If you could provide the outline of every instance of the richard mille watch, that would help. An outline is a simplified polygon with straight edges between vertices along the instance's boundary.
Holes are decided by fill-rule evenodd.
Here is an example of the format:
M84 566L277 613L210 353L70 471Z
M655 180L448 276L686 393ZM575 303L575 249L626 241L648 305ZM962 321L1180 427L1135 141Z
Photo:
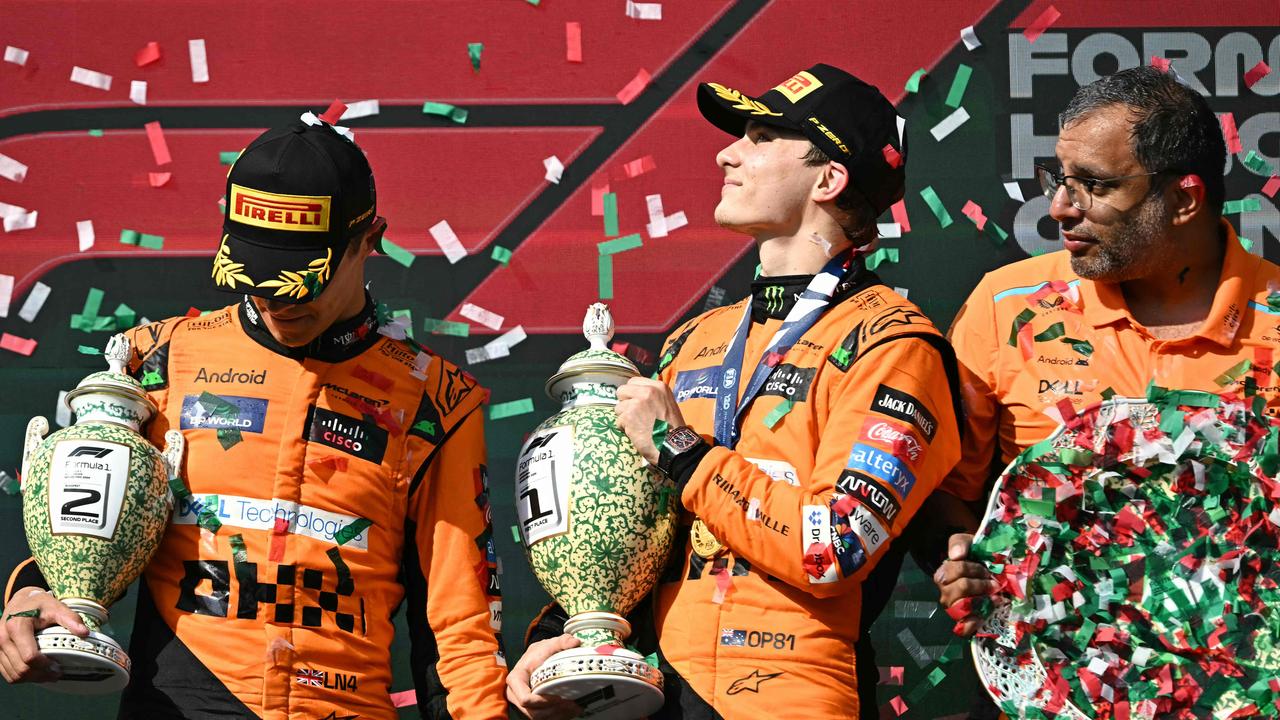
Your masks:
M663 443L659 448L657 467L660 471L669 476L671 475L673 461L679 456L700 446L705 442L701 436L687 425L671 429L667 434Z

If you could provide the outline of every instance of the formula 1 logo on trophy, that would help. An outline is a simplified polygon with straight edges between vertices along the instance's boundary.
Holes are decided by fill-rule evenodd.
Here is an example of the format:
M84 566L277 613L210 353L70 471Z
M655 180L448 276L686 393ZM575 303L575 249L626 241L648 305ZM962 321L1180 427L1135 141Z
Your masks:
M556 653L531 674L532 690L578 701L587 717L627 720L653 713L663 705L663 676L637 653L623 646L631 627L624 617L654 586L672 546L676 521L671 481L649 465L615 422L616 388L640 373L630 361L606 348L615 328L606 306L597 302L589 308L583 328L591 347L570 357L546 383L547 393L562 404L561 411L538 426L523 447L517 463L517 507L523 544L537 579L570 616L563 629L581 639L581 646Z
M177 481L186 442L176 429L165 433L166 447L161 453L141 435L142 425L158 411L139 383L124 371L132 350L126 336L117 333L103 351L111 369L86 376L66 398L77 422L44 438L50 427L44 416L33 417L27 426L23 459L23 504L25 532L32 554L54 595L79 614L91 633L83 639L56 625L36 634L40 650L63 667L62 679L46 685L52 689L81 695L116 692L128 685L131 661L118 642L103 631L109 608L142 572L161 541L173 504L169 481Z

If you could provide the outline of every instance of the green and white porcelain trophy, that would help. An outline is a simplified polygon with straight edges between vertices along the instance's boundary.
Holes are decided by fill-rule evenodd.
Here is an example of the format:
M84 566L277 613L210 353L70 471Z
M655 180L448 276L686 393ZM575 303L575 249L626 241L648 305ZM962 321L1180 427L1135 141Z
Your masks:
M62 666L62 678L47 687L80 695L117 692L128 684L131 662L119 643L104 631L109 606L122 596L131 582L141 574L161 541L172 507L168 478L177 477L185 447L183 435L174 429L166 433L163 454L141 435L142 425L158 411L139 383L124 371L131 352L128 338L117 333L103 351L111 369L86 376L66 398L77 422L44 438L50 427L45 417L34 417L27 426L23 460L23 502L25 531L32 554L54 595L79 614L91 633L83 639L58 626L50 627L36 634L40 650Z
M556 653L532 673L531 686L537 692L577 700L587 717L628 720L652 713L663 705L663 676L640 655L623 645L631 627L624 617L652 590L670 552L676 525L677 503L670 480L649 465L615 421L616 388L640 373L628 359L606 348L615 327L605 304L590 306L583 327L591 347L570 357L546 383L547 393L562 404L562 411L540 424L523 446L517 465L517 505L523 544L537 579L570 616L564 630L581 639L581 646Z

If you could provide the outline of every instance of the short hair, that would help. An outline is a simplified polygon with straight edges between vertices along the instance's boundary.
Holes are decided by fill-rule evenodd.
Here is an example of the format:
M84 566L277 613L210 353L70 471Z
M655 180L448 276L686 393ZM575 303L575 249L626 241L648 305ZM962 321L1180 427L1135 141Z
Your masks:
M1172 70L1168 72L1145 66L1119 71L1080 88L1059 117L1060 125L1065 127L1101 109L1115 105L1123 105L1131 111L1134 120L1130 137L1134 155L1146 171L1197 174L1204 184L1207 205L1219 216L1225 196L1224 170L1226 161L1226 147L1217 117L1200 94L1176 80ZM1163 187L1168 178L1160 178L1152 184L1153 191Z
M876 238L876 225L877 215L864 196L849 182L841 193L835 199L835 207L845 214L840 223L843 234L857 247L868 244ZM802 158L807 166L821 166L833 160L820 148L811 142L807 154Z

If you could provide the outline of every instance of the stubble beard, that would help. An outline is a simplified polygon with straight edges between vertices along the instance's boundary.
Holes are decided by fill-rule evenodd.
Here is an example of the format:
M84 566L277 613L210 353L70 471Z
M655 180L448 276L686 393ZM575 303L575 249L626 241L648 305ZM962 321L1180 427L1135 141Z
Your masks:
M1083 256L1072 256L1070 260L1072 269L1080 278L1106 282L1121 282L1146 277L1159 266L1171 260L1160 252L1171 215L1159 198L1147 198L1139 211L1108 229L1106 239L1095 237L1098 242L1093 253Z

